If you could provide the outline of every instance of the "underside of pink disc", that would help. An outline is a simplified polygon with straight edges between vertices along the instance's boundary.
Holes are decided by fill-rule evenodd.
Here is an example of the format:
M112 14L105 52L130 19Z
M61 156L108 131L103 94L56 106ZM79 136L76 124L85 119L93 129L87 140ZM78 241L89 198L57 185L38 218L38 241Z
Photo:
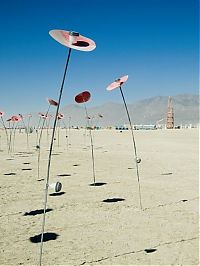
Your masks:
M57 119L60 120L64 118L64 114L58 113Z
M18 122L22 120L23 119L19 116L15 116L15 115L11 117L11 121L14 122Z
M96 47L96 45L94 41L90 39L83 36L76 32L60 30L52 30L49 32L50 36L63 45L69 48L70 48L82 51L91 51L95 49Z
M117 88L123 85L123 83L125 83L128 79L128 75L124 76L116 80L107 87L107 90L112 90Z

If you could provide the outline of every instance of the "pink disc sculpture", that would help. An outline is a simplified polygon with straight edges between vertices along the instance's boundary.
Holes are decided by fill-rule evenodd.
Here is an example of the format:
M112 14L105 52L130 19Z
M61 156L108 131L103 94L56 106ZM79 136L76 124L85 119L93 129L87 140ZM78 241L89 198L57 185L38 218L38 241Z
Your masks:
M14 122L18 122L22 120L22 117L20 116L15 116L15 115L11 117L11 121Z
M121 87L128 79L128 75L122 77L117 79L108 86L107 89L109 91L113 90L117 88L119 88L123 101L126 111L130 127L132 136L132 140L133 144L135 158L136 170L138 185L139 195L139 199L140 207L142 210L142 202L141 193L140 184L139 171L138 164L141 160L141 159L137 157L137 152L135 139L134 137L132 124L130 116L128 109L123 92Z
M60 120L64 118L64 114L58 113L57 119Z
M96 45L94 41L81 35L77 32L72 31L56 30L51 30L49 33L51 36L53 38L60 43L65 46L70 48L82 51L91 51L95 49L96 47Z
M108 89L109 91L120 87L124 83L128 80L128 75L127 75L125 76L124 76L116 80L107 87L107 91Z
M97 47L94 41L79 34L78 32L73 31L57 30L59 29L55 30L51 30L49 33L51 37L64 46L69 48L68 54L65 66L63 77L61 84L61 86L59 92L58 103L54 120L52 133L49 151L48 162L47 173L46 182L46 186L44 198L45 199L44 204L44 212L42 224L41 243L40 248L40 252L39 265L42 265L42 259L43 243L45 224L45 218L47 202L50 173L51 161L53 146L55 133L56 125L59 112L60 105L63 92L64 85L70 58L71 53L72 49L88 52L93 50Z

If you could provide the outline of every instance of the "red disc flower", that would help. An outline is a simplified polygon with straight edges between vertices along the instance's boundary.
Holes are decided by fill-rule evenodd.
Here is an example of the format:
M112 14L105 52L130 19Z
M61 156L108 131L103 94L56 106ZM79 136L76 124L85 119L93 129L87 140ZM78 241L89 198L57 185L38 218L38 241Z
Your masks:
M58 103L52 99L47 98L47 102L48 101L50 105L57 106L58 106Z
M91 96L90 92L89 91L85 91L75 96L75 101L78 103L83 103L89 101L89 100Z

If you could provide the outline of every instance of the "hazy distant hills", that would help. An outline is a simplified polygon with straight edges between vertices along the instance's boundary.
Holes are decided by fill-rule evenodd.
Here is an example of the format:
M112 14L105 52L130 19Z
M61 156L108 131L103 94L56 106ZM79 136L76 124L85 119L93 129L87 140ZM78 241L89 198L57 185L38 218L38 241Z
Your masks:
M132 104L128 104L128 108L130 113L131 119L133 124L155 124L159 119L165 119L159 123L165 123L166 114L167 110L168 98L167 96L160 96L146 99L136 102ZM184 94L182 95L177 95L172 97L174 110L175 125L186 124L199 124L199 95ZM106 103L97 107L88 108L88 113L90 117L94 117L93 119L93 123L101 126L118 125L122 125L128 123L126 112L123 104L115 103ZM82 105L75 104L73 105L68 105L61 109L61 112L64 113L66 118L71 117L71 125L77 126L85 125L86 121L85 120L85 111ZM102 114L103 118L98 118L98 114Z
M163 119L159 124L165 124L167 108L168 100L168 96L160 96L156 97L150 98L135 102L127 105L131 116L132 123L137 125L144 124L156 124L156 121ZM106 103L96 107L88 108L88 115L92 118L92 125L103 126L101 127L112 126L120 126L128 123L126 112L123 104L110 102L111 103ZM175 125L182 125L190 124L195 125L199 124L199 96L190 94L183 94L181 95L177 95L172 97L174 110ZM59 111L65 115L64 123L68 126L69 124L69 117L71 117L70 126L86 126L86 116L84 106L81 104L73 104L62 107ZM34 113L36 114L32 114L31 125L37 127L38 123L38 113ZM97 114L100 114L104 117L100 118ZM52 107L51 110L56 109ZM56 113L51 112L52 115Z

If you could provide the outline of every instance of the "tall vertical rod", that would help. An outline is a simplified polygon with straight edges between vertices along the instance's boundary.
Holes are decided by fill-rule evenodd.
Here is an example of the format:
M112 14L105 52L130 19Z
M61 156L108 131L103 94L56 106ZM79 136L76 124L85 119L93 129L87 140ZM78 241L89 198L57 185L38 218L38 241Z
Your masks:
M135 140L134 136L133 131L131 120L128 109L125 99L121 86L120 85L120 90L124 104L127 114L130 126L132 137L133 144L135 156L136 170L137 175L138 187L139 192L140 208L142 209L141 191L140 185L139 172L137 158L137 153Z
M6 134L7 144L8 154L9 152L9 141L7 129L4 122L3 117L1 117L1 122L4 128Z
M39 132L39 128L41 120L41 115L39 118L38 124L36 128L36 147L38 143Z
M47 174L45 191L44 204L44 209L42 225L41 241L40 248L40 252L39 265L41 266L42 264L42 259L43 243L45 224L45 218L47 202L48 192L49 182L50 174L51 158L53 146L55 131L57 120L61 99L66 75L68 66L71 53L71 47L69 50L65 68L62 82L60 90L59 98L57 108L53 126L52 136L51 141L49 153L48 163Z
M96 183L95 172L95 167L94 156L93 141L91 130L90 124L89 122L89 118L87 110L85 103L84 102L84 106L87 118L87 123L89 127L90 140L91 146L92 163L93 174L94 185L94 187Z
M51 104L50 106L50 103L46 112L45 117L43 120L42 127L40 132L39 139L37 145L38 147L39 145L38 152L38 161L37 159L38 167L37 172L38 176L38 180L39 180L40 172L40 163L41 147L41 143L42 135L45 123L46 120L50 109Z

